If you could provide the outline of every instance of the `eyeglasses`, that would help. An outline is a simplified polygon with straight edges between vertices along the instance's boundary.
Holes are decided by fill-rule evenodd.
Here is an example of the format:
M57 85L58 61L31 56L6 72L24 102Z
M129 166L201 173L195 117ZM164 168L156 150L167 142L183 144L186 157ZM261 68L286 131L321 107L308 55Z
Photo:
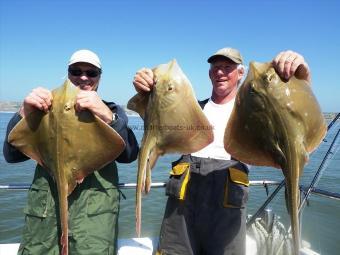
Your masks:
M90 69L85 71L82 70L77 68L69 68L68 71L72 76L82 76L85 72L85 75L91 78L94 78L101 74L101 70Z

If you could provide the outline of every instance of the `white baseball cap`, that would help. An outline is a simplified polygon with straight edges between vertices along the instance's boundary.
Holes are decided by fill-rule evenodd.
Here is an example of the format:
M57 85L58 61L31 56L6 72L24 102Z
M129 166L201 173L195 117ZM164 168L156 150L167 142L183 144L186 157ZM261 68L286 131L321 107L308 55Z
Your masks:
M101 69L101 63L99 57L93 52L89 50L83 49L81 50L79 50L73 53L68 63L68 67L69 66L75 63L82 62L89 63Z

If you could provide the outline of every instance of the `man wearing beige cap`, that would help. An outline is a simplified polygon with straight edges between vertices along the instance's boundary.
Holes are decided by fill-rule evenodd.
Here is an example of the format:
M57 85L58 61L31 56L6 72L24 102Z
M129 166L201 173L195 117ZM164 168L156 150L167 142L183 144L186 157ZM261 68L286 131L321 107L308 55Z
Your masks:
M203 149L189 155L183 155L176 161L172 163L172 168L185 164L190 165L190 178L188 183L181 182L184 178L177 176L169 179L166 189L168 198L161 229L158 249L155 254L178 255L227 255L231 254L240 255L245 255L246 217L246 205L248 198L248 170L247 166L235 160L225 151L223 143L224 131L232 110L238 86L244 74L243 61L242 57L238 50L231 48L222 48L207 59L210 64L209 75L212 85L211 97L203 101L199 101L204 113L213 127L214 141ZM278 54L273 61L273 65L281 77L287 80L293 75L301 79L310 80L309 69L302 56L292 51L285 51ZM148 68L143 68L136 73L133 83L137 91L151 91L155 83L152 71ZM185 200L178 199L177 190L182 189L183 185L187 185Z
M118 175L116 162L113 161L101 169L87 176L82 183L77 185L68 198L69 204L69 254L117 254L117 236L120 194L118 188ZM78 111L89 110L115 129L125 141L126 148L116 160L121 163L129 163L136 159L138 151L138 145L134 133L127 127L128 119L122 108L114 103L101 100L97 92L102 70L101 62L96 54L88 50L79 50L72 55L68 63L68 78L73 84L81 89L77 97L75 106ZM39 255L52 254L59 254L60 248L60 230L57 226L58 200L56 184L48 172L37 164L31 188L28 193L28 201L25 211L25 224L18 254L35 254ZM14 115L7 127L6 141L9 133L22 117L27 116L32 110L37 109L48 112L53 99L50 91L41 87L34 89L27 95L19 112ZM3 153L6 160L11 163L24 161L29 159L19 151L5 141Z

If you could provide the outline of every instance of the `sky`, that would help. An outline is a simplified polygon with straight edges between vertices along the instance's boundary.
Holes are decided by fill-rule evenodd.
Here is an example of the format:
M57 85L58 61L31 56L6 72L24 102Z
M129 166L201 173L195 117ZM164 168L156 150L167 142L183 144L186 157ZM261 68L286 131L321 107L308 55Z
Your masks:
M135 0L95 0L46 0L42 1L24 0L0 0L0 101L21 101L34 88L40 86L51 89L61 86L67 74L67 62L73 52L79 49L90 49L98 54L102 62L103 72L98 92L103 99L124 105L135 93L132 83L136 71L143 67L153 67L176 58L178 63L191 82L198 99L208 98L211 94L211 83L208 76L209 65L206 60L212 54L222 47L233 47L239 49L247 66L250 61L266 62L271 60L281 51L291 49L303 55L311 69L313 90L323 112L340 112L340 106L340 18L340 2L335 0L238 0L231 1L225 0L194 1L186 0Z

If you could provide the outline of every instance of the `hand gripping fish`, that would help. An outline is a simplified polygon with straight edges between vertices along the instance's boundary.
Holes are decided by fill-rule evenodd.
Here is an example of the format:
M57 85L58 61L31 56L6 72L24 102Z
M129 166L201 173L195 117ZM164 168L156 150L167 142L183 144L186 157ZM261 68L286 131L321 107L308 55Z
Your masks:
M139 154L138 163L138 173L136 193L136 228L137 236L140 236L141 230L141 202L142 192L149 193L151 182L151 170L155 164L158 157L166 153L175 153L188 154L202 149L213 141L213 133L210 125L199 105L195 97L191 84L180 68L175 60L166 64L162 64L153 69L154 76L156 81L155 85L150 93L139 93L129 100L127 107L137 112L144 120L144 133Z
M252 62L247 77L238 91L232 113L227 125L224 138L225 149L235 158L247 164L280 168L285 176L287 195L286 200L291 221L293 241L292 254L298 255L300 247L300 234L298 213L299 203L299 179L303 172L304 165L308 162L309 154L320 144L326 133L327 127L319 105L308 83L293 76L288 82L283 82L270 64Z
M64 85L52 91L53 100L52 105L48 113L38 110L33 112L19 122L13 129L9 135L8 142L14 146L27 156L35 160L49 172L56 182L59 197L61 224L62 233L61 240L61 254L68 255L68 204L67 197L74 189L76 185L80 182L88 175L116 159L124 149L125 145L124 141L116 131L100 119L88 111L76 112L74 107L77 94L79 89L68 80L64 84Z

